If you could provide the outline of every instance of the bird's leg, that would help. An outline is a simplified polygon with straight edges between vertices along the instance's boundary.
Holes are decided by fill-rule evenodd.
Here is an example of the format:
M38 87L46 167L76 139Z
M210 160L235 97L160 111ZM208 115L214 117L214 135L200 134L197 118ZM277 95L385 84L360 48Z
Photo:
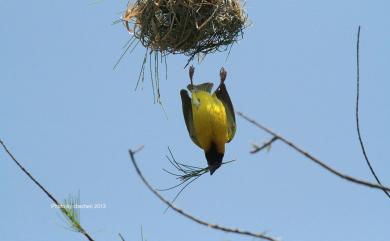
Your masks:
M191 65L189 69L189 73L190 81L191 85L193 85L193 77L195 68L192 66Z
M221 84L224 83L224 82L226 78L227 74L226 70L222 67L220 71L220 80Z
M220 71L220 83L218 89L223 83L224 85L224 82L226 78L227 74L226 70L222 67Z

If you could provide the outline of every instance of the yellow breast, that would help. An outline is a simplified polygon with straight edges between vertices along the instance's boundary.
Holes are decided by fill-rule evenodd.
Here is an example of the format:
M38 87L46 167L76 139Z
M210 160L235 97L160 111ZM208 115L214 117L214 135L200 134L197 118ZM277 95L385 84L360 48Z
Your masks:
M205 91L197 91L192 93L192 103L193 121L195 129L196 137L202 149L206 151L210 148L212 141L217 145L217 148L220 153L224 153L224 145L228 139L228 132L226 112L224 106L220 100L216 96L209 93Z

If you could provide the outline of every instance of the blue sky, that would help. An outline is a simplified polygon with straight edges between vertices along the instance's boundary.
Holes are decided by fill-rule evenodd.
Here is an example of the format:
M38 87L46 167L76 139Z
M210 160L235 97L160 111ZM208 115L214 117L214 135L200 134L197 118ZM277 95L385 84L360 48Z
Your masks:
M145 79L142 90L134 91L144 52L141 47L125 57L116 70L111 70L122 52L121 48L129 37L122 25L111 25L125 8L127 1L102 1L94 5L92 1L42 1L26 2L1 0L0 5L0 136L26 168L60 200L80 190L82 204L106 204L106 209L81 209L81 223L96 240L119 240L117 233L121 232L127 240L140 240L141 225L147 241L180 240L253 240L249 238L215 231L195 224L171 211L163 213L165 206L151 194L139 180L130 163L127 150L145 144L145 149L137 155L140 167L155 187L170 187L176 181L161 170L170 167L165 157L169 145L173 150L176 158L186 163L201 166L206 164L203 152L191 142L183 121L179 91L189 83L183 55L168 57L168 79L161 78L162 97L168 120L159 105L154 104L149 78ZM390 36L389 1L311 1L307 0L265 1L248 0L245 5L252 24L245 32L244 39L234 46L227 62L225 52L209 56L199 64L195 62L195 82L217 81L219 69L223 66L228 70L227 87L236 109L243 112L288 138L334 167L351 175L373 181L359 148L354 119L355 83L355 47L357 27L361 24L361 127L368 154L383 183L390 185L389 164L390 81ZM226 146L225 160L237 159L234 163L219 170L212 176L206 175L188 188L176 202L178 206L207 221L260 232L264 231L283 240L320 241L367 240L384 241L389 239L388 227L390 210L390 200L381 192L346 182L328 173L281 143L275 143L269 153L249 154L251 143L263 143L269 136L237 117L237 132L233 141ZM51 202L15 165L1 150L0 155L0 191L2 211L0 222L0 240L9 241L42 240L84 240L83 236L67 230L59 212L51 207ZM174 191L162 193L169 199L176 195Z

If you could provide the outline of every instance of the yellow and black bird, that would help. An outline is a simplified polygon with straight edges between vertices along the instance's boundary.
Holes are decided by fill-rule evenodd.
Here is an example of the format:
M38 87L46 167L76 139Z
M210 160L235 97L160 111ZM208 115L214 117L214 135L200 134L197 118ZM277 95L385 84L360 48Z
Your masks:
M213 87L213 83L205 83L197 85L193 84L194 67L190 66L189 72L191 84L186 87L191 93L191 99L186 89L182 89L180 92L182 103L183 113L187 129L192 140L195 144L205 151L205 155L208 163L209 170L211 175L221 166L223 157L225 152L225 144L231 141L235 134L236 129L235 114L233 106L224 83L227 74L223 67L220 71L220 84L214 93L210 93Z

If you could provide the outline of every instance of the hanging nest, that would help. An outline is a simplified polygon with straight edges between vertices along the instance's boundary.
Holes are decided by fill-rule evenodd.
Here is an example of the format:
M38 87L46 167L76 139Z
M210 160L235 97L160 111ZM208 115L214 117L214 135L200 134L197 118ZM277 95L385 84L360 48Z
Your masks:
M172 54L183 54L189 57L188 63L198 54L206 55L218 51L225 51L231 45L241 38L243 34L243 30L246 26L247 17L241 5L239 0L138 0L133 4L129 4L127 9L124 13L123 20L128 31L145 47L153 52L159 52L163 55Z

